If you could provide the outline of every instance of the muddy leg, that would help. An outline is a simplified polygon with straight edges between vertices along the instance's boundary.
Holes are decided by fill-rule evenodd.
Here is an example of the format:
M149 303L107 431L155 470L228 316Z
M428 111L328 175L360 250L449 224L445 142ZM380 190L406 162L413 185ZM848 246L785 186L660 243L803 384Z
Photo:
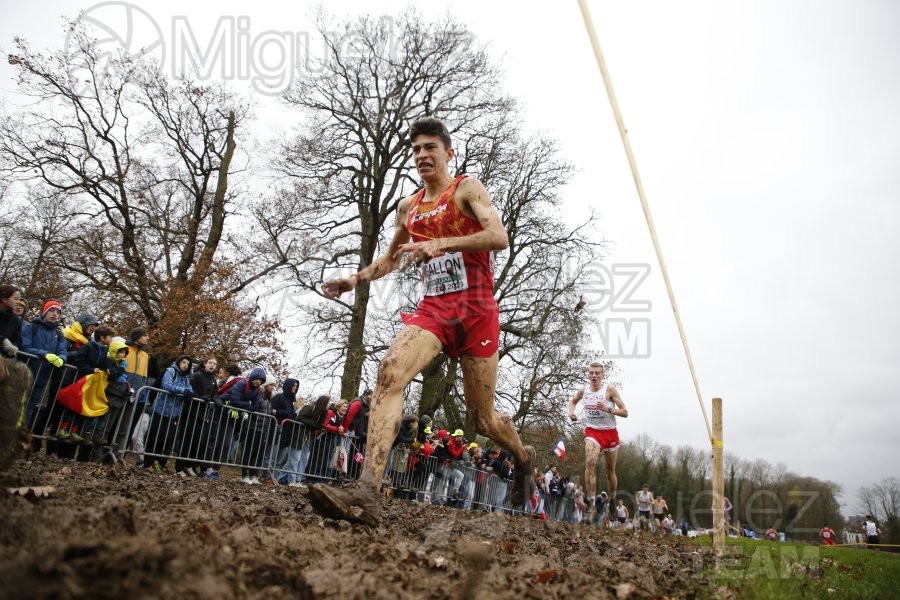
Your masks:
M463 371L464 394L468 413L477 432L498 443L510 452L519 466L530 459L512 422L508 417L502 416L494 409L494 396L497 373L498 356L496 352L491 358L480 358L464 356L459 360Z
M589 497L595 497L597 493L597 486L596 479L597 467L601 453L601 448L592 438L586 438L585 447L586 453L585 476L585 488L586 492Z
M612 502L617 489L616 463L617 461L617 449L610 451L604 452L605 458L605 468L610 502Z
M416 326L408 326L401 331L393 342L385 357L380 363L377 382L372 399L366 455L360 480L366 487L370 486L380 491L382 477L387 461L391 446L398 432L402 414L402 394L408 384L441 350L441 343L435 335Z

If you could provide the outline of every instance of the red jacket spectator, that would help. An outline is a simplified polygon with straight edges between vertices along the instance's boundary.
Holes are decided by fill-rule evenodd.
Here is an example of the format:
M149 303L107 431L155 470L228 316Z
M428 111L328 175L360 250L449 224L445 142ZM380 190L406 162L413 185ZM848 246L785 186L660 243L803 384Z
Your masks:
M448 445L448 452L451 459L460 459L467 449L462 430L457 429L451 438Z
M347 431L355 433L360 425L363 425L363 421L366 421L365 425L367 425L368 415L370 408L370 403L373 392L371 389L366 389L362 395L350 402L348 410L343 422ZM367 431L361 431L363 439Z
M343 426L344 419L348 408L348 402L342 398L336 404L334 409L329 409L324 423L323 428L328 432L342 435L346 433L346 429Z
M421 449L421 454L426 458L430 457L433 453L435 449L431 442L428 440L426 440Z

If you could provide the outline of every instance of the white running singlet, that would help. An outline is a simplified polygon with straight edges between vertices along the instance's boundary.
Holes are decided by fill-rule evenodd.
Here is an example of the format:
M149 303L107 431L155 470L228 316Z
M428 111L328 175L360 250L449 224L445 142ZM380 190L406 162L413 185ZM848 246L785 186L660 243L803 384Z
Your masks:
M615 407L615 403L607 399L606 394L608 384L604 383L599 391L590 391L589 386L585 386L583 395L585 426L595 430L608 430L616 428L616 420L614 415L610 414L607 410Z
M640 511L649 512L651 507L652 495L650 491L645 492L641 490L638 494L638 498L639 508Z

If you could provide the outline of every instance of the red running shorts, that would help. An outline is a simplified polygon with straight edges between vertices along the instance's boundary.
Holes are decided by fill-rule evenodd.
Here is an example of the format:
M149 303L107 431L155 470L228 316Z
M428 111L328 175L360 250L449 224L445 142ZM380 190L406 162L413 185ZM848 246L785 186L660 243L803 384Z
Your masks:
M499 308L491 293L472 294L475 289L438 296L427 296L417 305L415 313L401 313L401 318L406 325L416 326L432 333L439 339L443 346L443 350L451 357L466 356L481 358L491 357L498 350L499 334Z
M585 430L585 436L586 440L592 440L597 443L604 452L616 451L620 444L617 429L598 430L587 427Z

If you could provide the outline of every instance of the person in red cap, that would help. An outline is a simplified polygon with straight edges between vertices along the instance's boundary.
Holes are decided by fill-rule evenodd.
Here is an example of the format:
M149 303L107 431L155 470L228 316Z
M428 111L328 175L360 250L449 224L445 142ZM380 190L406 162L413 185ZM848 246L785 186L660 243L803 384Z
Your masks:
M28 358L27 363L32 372L34 380L32 391L26 406L25 419L26 428L31 429L53 371L62 368L67 356L67 342L60 328L60 320L62 312L62 305L59 301L51 299L45 302L40 315L34 318L32 322L23 324L22 331L22 351L37 358Z
M323 284L323 294L334 299L363 283L373 281L409 265L421 266L424 294L414 313L402 316L405 326L397 335L380 365L372 402L367 454L360 480L343 489L315 486L309 492L314 508L323 513L368 524L380 520L378 494L389 453L401 421L404 390L408 383L441 352L458 358L462 371L466 409L476 432L495 441L512 452L517 467L510 498L513 505L523 506L531 494L532 458L522 443L512 421L496 412L494 401L499 355L499 307L493 295L493 254L509 246L507 233L484 185L474 177L450 175L449 164L455 154L448 128L435 117L423 117L412 124L409 134L412 156L424 186L414 194L398 201L396 228L386 253L348 278L333 279Z

